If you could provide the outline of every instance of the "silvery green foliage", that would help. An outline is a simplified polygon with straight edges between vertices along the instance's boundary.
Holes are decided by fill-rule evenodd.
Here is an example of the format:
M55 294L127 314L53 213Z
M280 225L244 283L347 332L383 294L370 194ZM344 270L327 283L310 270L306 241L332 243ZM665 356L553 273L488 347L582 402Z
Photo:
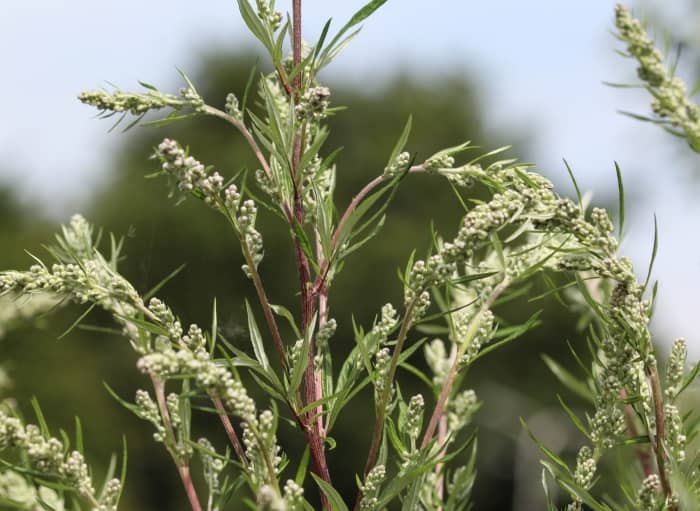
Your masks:
M618 4L615 11L618 36L627 46L627 56L635 59L638 63L637 73L653 98L651 105L655 118L642 118L662 125L669 131L687 139L690 146L695 152L700 152L700 107L689 98L698 91L695 89L689 93L683 80L675 75L675 64L667 64L661 51L657 49L654 42L647 34L644 26L639 20L634 18L625 6Z
M162 125L205 114L226 121L245 139L258 162L255 193L241 175L230 176L199 161L182 144L167 137L154 149L159 175L169 180L171 196L198 200L224 217L245 258L243 270L256 288L255 304L246 303L250 349L244 351L220 336L214 311L211 330L183 322L163 300L140 294L116 268L122 244L112 237L109 255L102 252L91 225L79 215L72 218L51 250L52 264L38 262L25 271L0 272L0 293L20 297L48 293L60 300L98 306L111 313L139 357L136 369L150 378L153 388L138 390L133 402L114 397L153 428L153 438L168 450L192 510L222 510L241 485L259 510L287 511L312 509L303 488L317 484L323 509L341 511L349 508L337 491L326 460L329 439L348 402L368 385L374 394L374 422L364 472L358 475L354 510L371 511L399 505L403 510L452 511L468 509L475 478L476 441L472 420L482 403L465 382L469 366L539 325L539 313L519 325L503 325L498 304L523 292L534 277L555 275L567 283L571 304L588 328L592 365L581 364L584 376L576 379L550 358L547 363L561 381L590 404L583 418L561 403L584 439L571 466L537 440L545 455L543 479L550 509L556 509L548 484L553 478L570 500L566 510L692 509L700 484L695 468L698 455L691 442L698 431L679 398L698 370L687 372L685 340L675 342L662 380L649 328L654 292L638 281L630 260L619 256L613 220L606 211L557 195L550 181L514 159L496 160L502 149L468 158L469 142L442 149L420 162L409 151L410 118L384 166L344 209L334 202L337 151L326 150L327 118L336 113L330 90L316 78L357 32L352 29L385 2L372 0L331 38L328 24L316 45L303 45L296 20L298 1L287 24L271 0L237 1L247 27L269 52L273 72L257 77L258 104L242 104L237 93L226 95L223 111L207 104L189 80L179 95L166 95L147 83L145 93L86 91L79 98L106 115L131 113L139 123L145 113L169 107L174 112L150 124ZM330 311L329 288L348 257L384 228L386 208L403 179L420 172L447 179L467 209L452 240L436 236L433 248L421 258L411 255L401 278L403 304L386 303L368 328L353 323L356 346L340 364L333 360L333 337L339 321L350 321L352 311ZM81 453L67 452L47 432L0 414L0 450L10 444L27 452L29 465L67 480L92 509L114 509L122 482L110 482L97 498ZM270 302L264 283L266 263L277 254L264 254L262 233L255 227L260 205L276 212L291 234L299 281L300 315ZM207 438L192 440L192 401L210 400L209 408L226 433L230 445L216 445ZM276 436L280 419L296 425L307 442L310 461L288 459ZM626 474L603 473L603 457L638 458ZM405 368L425 382L425 392L408 397L401 392ZM604 476L624 488L619 496L598 495L597 482ZM193 457L201 458L203 487L195 485L190 470ZM469 188L478 185L488 198L468 201ZM268 399L258 404L248 389L258 384ZM280 317L289 323L294 334L283 338L277 323ZM423 355L431 374L423 374L411 361ZM428 334L426 342L414 340L413 330ZM291 38L292 56L286 54L285 38ZM265 319L261 329L255 316L258 309ZM618 226L621 233L624 210L620 209Z
M26 455L26 469L31 476L41 481L54 481L63 492L73 492L94 511L116 511L123 483L118 479L108 479L102 492L96 491L83 455L79 450L70 450L64 441L50 435L45 426L40 427L33 424L25 424L17 417L10 415L7 411L0 410L0 451L18 449ZM42 486L37 488L17 473L10 470L0 474L0 497L8 502L16 502L27 506L22 509L38 509L45 502L56 509L63 509L63 497L49 488Z

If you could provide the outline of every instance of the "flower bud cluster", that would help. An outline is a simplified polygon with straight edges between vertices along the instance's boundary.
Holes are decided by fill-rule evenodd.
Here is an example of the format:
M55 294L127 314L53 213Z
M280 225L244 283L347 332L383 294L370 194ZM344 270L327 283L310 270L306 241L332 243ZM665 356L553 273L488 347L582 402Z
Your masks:
M637 60L639 66L637 70L640 79L646 82L655 99L652 103L652 109L657 116L670 120L673 126L681 128L693 146L700 140L700 107L689 100L683 81L669 73L664 64L663 56L646 33L640 22L632 16L628 10L622 5L616 5L616 24L621 38L627 45L627 49L630 55Z
M389 336L394 330L398 324L397 312L391 303L387 303L382 307L380 321L372 328L372 333L376 334L382 343L387 340Z
M407 434L411 440L416 440L420 434L422 425L424 408L425 404L422 394L416 394L410 398L406 415L406 421L405 426Z
M329 105L329 98L331 93L329 88L324 86L309 87L304 93L295 108L295 112L299 120L310 120L314 122L319 121L327 116L327 109Z
M318 221L318 207L325 207L326 200L332 192L335 182L335 175L336 169L335 165L327 166L322 166L323 160L316 154L303 170L302 187L302 197L305 214L305 223L313 223ZM275 192L274 186L269 193L271 194Z
M241 122L243 119L243 113L240 109L239 101L237 97L234 93L230 93L226 96L225 107L225 112L231 116L234 120Z
M654 511L658 509L658 503L661 486L660 477L656 474L651 474L645 478L637 494L637 502L641 511Z
M468 332L471 322L465 325L463 322L455 323L459 339L458 343L469 343L461 360L462 364L467 365L471 363L478 354L482 346L490 340L494 330L494 316L492 310L485 310L485 311L471 321L479 320L479 325L475 333L471 339L467 338Z
M667 398L673 400L677 395L681 388L687 360L687 344L684 338L679 338L674 341L667 363L666 372L666 394Z
M441 168L434 171L446 178L457 186L467 188L473 186L476 180L484 177L485 173L482 167L477 164L467 164L454 168Z
M250 475L255 485L260 486L271 483L273 477L276 477L279 473L282 460L280 448L277 444L275 431L276 427L276 421L272 412L264 409L255 423L243 423L243 442L249 462ZM270 466L275 474L270 474L269 470Z
M165 428L162 423L160 413L156 404L147 391L140 389L136 391L135 399L136 407L136 413L138 416L154 425L156 430L153 436L156 442L163 442L165 438Z
M289 349L288 347L289 354L288 354L290 366L290 370L297 365L301 358L304 343L304 339L297 339L293 345Z
M78 97L81 102L97 108L102 112L127 112L135 116L140 116L152 110L159 110L165 108L172 108L176 110L189 106L198 111L202 110L204 102L197 92L190 87L181 89L179 97L170 94L166 94L154 89L144 93L135 93L116 90L111 93L101 89L81 92Z
M596 472L596 462L593 451L589 446L582 446L577 455L576 462L576 466L574 474L574 479L577 485L586 490L590 489Z
M36 487L30 483L18 473L10 470L6 470L0 473L0 499L5 499L11 501L13 505L12 509L17 509L27 511L38 511L45 508L41 503L48 505L52 509L56 511L64 511L65 507L64 502L57 492L50 488L43 486Z
M604 449L609 449L613 447L618 439L625 433L627 427L624 414L617 403L604 406L599 405L593 417L589 419L591 440L596 447Z
M426 344L424 350L426 361L433 374L433 383L440 388L444 383L456 356L456 347L452 345L452 352L448 355L443 341L439 339L436 339Z
M386 376L389 370L391 357L390 349L385 347L376 352L375 359L374 368L376 372L374 383L377 395L378 396L382 396L386 382ZM391 381L390 385L394 383Z
M448 429L455 434L465 427L470 424L473 416L479 408L480 404L474 391L469 389L459 393L449 401L446 408L448 421Z
M20 300L16 293L10 292L3 294L0 291L0 340L4 337L8 331L17 326L28 323L32 319L50 310L60 302L60 298L49 292L45 293L37 292ZM0 395L5 387L3 383L6 379L0 376ZM0 273L0 290L2 287L3 275Z
M207 485L211 497L218 495L220 491L220 483L219 478L221 473L225 466L224 462L220 457L215 456L216 452L214 447L208 439L204 438L199 438L197 444L203 449L199 451L202 462L204 479Z
M178 428L181 424L180 403L180 397L175 393L169 393L166 399L166 404L170 418L171 423L174 428Z
M411 161L411 156L409 152L402 152L394 158L384 170L383 176L386 178L391 178L397 175L401 174L406 171Z
M258 418L255 404L240 381L236 379L230 369L212 358L206 348L205 338L199 326L192 325L180 339L171 339L156 346L156 350L146 354L139 359L137 367L144 373L156 376L162 380L189 374L197 384L211 395L220 397L228 409L243 421L243 440L250 463L251 476L257 486L269 483L272 477L267 468L270 463L276 471L281 461L280 449L276 442L275 432L276 424L274 415L268 410L263 411ZM159 300L153 297L148 305L156 319L162 322L162 327L169 331L182 331L172 312ZM150 411L150 416L160 424L160 419L154 402L142 395L141 408ZM175 407L176 397L168 397L168 405Z
M363 496L360 505L360 511L375 511L378 503L377 495L386 476L386 470L384 465L376 465L367 475L361 489Z
M426 171L430 172L437 171L441 169L450 169L454 166L455 160L451 155L443 153L439 153L426 160L425 165Z
M78 451L71 451L67 452L62 441L54 437L45 436L39 428L33 424L23 425L20 420L0 411L0 450L8 448L17 448L25 455L32 470L40 473L45 477L58 477L63 484L71 488L84 498L93 502L100 502L102 508L106 511L115 511L120 485L119 481L109 483L115 491L106 492L98 499L89 474L89 470L82 454Z
M121 317L133 315L134 311L142 306L141 298L131 284L123 277L94 248L91 241L86 241L93 230L81 216L77 215L72 218L69 226L63 229L65 238L59 238L59 243L64 247L78 251L71 255L66 254L66 258L77 257L69 262L54 263L51 267L41 264L35 264L27 271L9 271L0 273L0 295L14 290L17 294L30 294L38 292L46 292L55 293L60 298L67 298L80 303L92 302Z
M319 330L316 336L316 345L319 349L328 345L329 340L334 336L337 329L337 321L333 318L329 318L323 325Z
M290 479L286 481L283 490L283 496L286 506L287 511L302 511L304 504L304 500L303 496L304 492L303 488L296 483L295 481Z
M664 404L665 428L665 435L666 445L676 462L680 463L684 461L686 457L686 447L687 439L684 431L683 422L678 407L671 404Z
M215 206L220 198L224 181L223 177L217 172L210 173L211 169L206 167L193 157L188 155L186 150L176 141L166 138L158 145L154 155L162 162L162 169L165 174L173 177L179 190L184 193L192 193L202 197L207 204Z
M273 107L274 113L268 111L268 117L273 114L277 118L282 132L286 132L292 119L292 104L290 99L286 92L280 84L278 79L275 74L270 74L265 77L265 79L260 81L259 95L263 101L267 106L268 110ZM268 122L271 120L268 118Z
M117 90L111 93L103 90L82 91L77 98L83 103L94 107L104 112L128 112L135 116L143 114L151 110L157 110L168 107L179 108L185 106L185 102L175 96L153 91L146 93L133 93Z
M273 32L277 30L281 24L283 18L282 13L271 8L271 2L267 0L256 0L258 12L258 17L265 22L269 24Z
M263 258L263 241L260 232L256 230L255 225L257 214L257 206L253 200L245 200L239 208L236 221L238 229L243 237L246 246L251 255L253 264L256 269ZM251 279L252 274L251 270L247 264L243 264L242 268L245 274Z

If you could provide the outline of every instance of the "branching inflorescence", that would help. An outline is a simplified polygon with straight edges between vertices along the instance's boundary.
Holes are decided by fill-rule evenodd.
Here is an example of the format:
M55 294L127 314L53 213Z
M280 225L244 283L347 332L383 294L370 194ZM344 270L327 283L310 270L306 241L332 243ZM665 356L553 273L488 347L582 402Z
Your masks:
M177 199L196 198L226 218L245 260L242 270L253 283L267 329L259 330L252 305L246 306L252 355L223 339L215 325L207 332L194 323L187 327L161 299L142 296L117 269L121 244L112 237L109 257L100 252L91 225L80 216L73 217L50 252L56 262L0 273L0 294L50 296L54 299L98 306L111 313L138 356L137 369L151 379L152 390L138 390L134 401L121 403L154 427L153 439L163 444L173 461L193 511L222 509L238 485L229 476L235 473L262 510L311 510L304 487L308 481L305 465L287 458L277 440L277 424L282 417L297 426L307 444L323 510L349 509L335 489L326 458L326 443L346 404L368 385L373 388L375 417L365 465L354 500L355 510L380 511L397 500L405 510L466 510L475 478L476 445L471 421L481 404L475 392L463 386L468 368L490 352L514 340L539 324L538 313L520 325L502 326L497 306L537 276L556 273L573 288L591 318L589 346L593 362L574 389L592 405L584 420L563 406L585 438L572 468L544 446L544 483L553 478L570 498L568 511L630 509L615 497L595 496L602 458L624 449L639 459L639 468L625 477L638 485L626 494L632 506L645 510L681 510L680 487L698 489L697 475L690 468L689 439L695 435L677 399L695 374L686 374L686 344L682 339L675 342L662 380L649 328L653 297L635 275L631 262L618 254L613 221L606 211L556 195L550 181L515 160L493 161L501 149L456 164L472 146L468 143L444 149L418 163L406 148L412 122L408 122L384 167L338 214L333 196L336 184L335 151L324 157L328 129L322 122L333 113L330 90L315 78L356 33L350 31L384 2L369 2L327 43L327 29L314 47L301 45L301 1L294 0L291 20L284 23L273 2L238 0L245 23L270 54L274 71L258 77L259 105L249 108L232 93L226 97L224 111L207 104L191 83L176 97L144 83L147 93L88 91L79 97L105 114L130 113L140 121L147 112L170 107L174 112L154 124L179 121L190 116L210 115L226 121L244 137L260 166L254 177L262 196L252 196L240 176L229 178L200 162L176 141L166 137L153 152ZM330 315L329 290L345 258L383 228L385 208L402 180L417 172L445 177L460 196L476 184L488 193L488 200L472 202L451 241L436 237L432 250L422 259L410 258L402 278L404 300L400 307L386 303L369 329L355 325L355 346L341 365L334 365L332 345L337 323ZM70 452L46 433L4 413L0 414L0 451L9 446L27 451L29 467L64 482L94 509L115 509L123 481L115 480L97 497L80 453ZM264 283L265 251L256 220L260 204L277 211L291 234L299 279L300 313L297 319L270 303ZM192 439L192 405L209 400L229 439L228 449L216 448L208 438ZM427 394L402 395L398 372L422 352L431 375L410 366L426 384ZM625 12L618 8L618 21L634 55L656 59ZM415 341L412 330L440 321L447 338ZM201 457L207 498L194 483L189 468L194 455ZM260 408L248 391L251 380L260 385L273 404ZM283 336L277 322L282 315L290 320L294 336ZM292 57L283 56L284 39L289 35ZM294 480L283 474L289 463L298 471ZM665 85L663 76L655 78L653 87ZM350 317L349 311L336 312L341 321Z
M627 56L636 59L638 63L637 73L639 78L646 84L646 88L653 98L651 107L656 118L640 118L659 123L669 131L686 139L693 150L700 153L700 107L689 98L698 90L689 92L683 80L675 75L675 65L669 66L665 61L664 56L647 34L641 22L633 17L625 7L618 4L615 11L618 36L627 46Z

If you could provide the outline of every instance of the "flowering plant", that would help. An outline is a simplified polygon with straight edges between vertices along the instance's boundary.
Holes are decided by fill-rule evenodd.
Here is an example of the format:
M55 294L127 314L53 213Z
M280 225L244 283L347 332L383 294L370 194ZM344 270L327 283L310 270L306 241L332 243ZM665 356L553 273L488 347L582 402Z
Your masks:
M102 251L99 234L82 216L73 217L50 250L52 264L39 260L27 270L0 272L0 293L61 303L70 301L100 307L111 314L138 357L137 370L149 377L153 388L139 390L132 401L114 396L130 411L153 426L153 438L168 451L192 511L223 510L243 486L250 506L264 511L313 509L370 511L392 508L454 511L468 509L475 478L476 441L472 418L481 404L473 391L464 386L468 369L480 359L539 325L537 313L518 326L500 324L498 305L527 291L526 284L538 275L561 274L572 303L586 321L591 364L580 361L583 377L575 378L553 360L547 361L561 382L589 403L589 411L581 418L562 401L563 408L585 439L572 466L532 436L543 452L543 482L548 509L557 509L553 481L567 498L567 511L697 509L700 478L696 468L699 451L690 447L698 426L678 399L699 370L686 371L686 341L676 339L667 364L658 363L649 324L656 287L637 280L630 260L617 254L619 236L624 226L624 192L619 168L620 206L616 226L605 209L588 208L571 173L577 193L576 201L558 196L549 180L515 159L497 159L503 148L469 158L470 142L438 150L422 162L409 150L410 118L387 158L386 165L343 209L334 200L337 150L326 150L327 118L339 112L318 75L358 33L357 27L385 2L369 1L333 36L329 20L315 44L304 46L301 35L301 0L292 0L292 14L285 19L271 0L237 0L244 22L270 55L272 72L252 77L243 95L229 94L222 109L207 103L184 73L185 87L175 96L144 82L143 93L99 90L80 93L80 100L104 114L136 117L129 127L143 121L147 113L168 108L172 112L147 124L163 126L197 116L212 116L229 124L247 142L259 165L252 185L243 172L229 177L198 160L185 146L167 137L153 151L160 168L152 177L165 177L176 200L195 199L222 216L238 243L245 260L242 270L255 288L255 304L246 306L250 349L241 349L239 339L227 339L218 327L216 304L210 329L187 323L152 293L141 294L118 270L122 242L111 236L109 250ZM435 234L432 250L422 258L411 254L397 284L403 288L403 303L384 305L371 326L354 325L355 345L345 359L338 361L332 344L338 321L349 321L350 311L333 311L329 291L348 257L384 228L386 208L401 182L417 172L447 179L466 210L452 239ZM20 509L117 509L126 477L114 461L99 491L83 456L79 427L72 449L69 435L53 436L36 404L38 426L25 422L11 406L0 409L1 503ZM362 389L371 389L374 399L372 434L355 495L348 501L337 491L327 460L335 424L347 419L344 408ZM256 220L260 206L274 213L290 234L299 282L299 315L271 301L265 286L265 262L270 258ZM643 77L663 105L654 110L680 127L694 147L697 113L675 92L658 92L678 86L666 77L634 19L618 7L618 26L633 55L645 58ZM192 436L194 408L216 417L226 434L228 446ZM299 459L288 458L276 435L281 421L294 425L306 442L306 453ZM400 369L418 375L425 385L424 394L403 395ZM622 475L605 469L606 458L636 459ZM618 493L598 492L600 478L615 478ZM203 485L192 479L192 459L201 459ZM442 332L444 338L411 338L412 332ZM251 385L262 391L267 400L254 399ZM487 193L487 200L477 200L474 188ZM424 356L427 373L413 362ZM283 335L282 320L294 335ZM248 102L256 87L258 102ZM284 56L288 38L292 55Z

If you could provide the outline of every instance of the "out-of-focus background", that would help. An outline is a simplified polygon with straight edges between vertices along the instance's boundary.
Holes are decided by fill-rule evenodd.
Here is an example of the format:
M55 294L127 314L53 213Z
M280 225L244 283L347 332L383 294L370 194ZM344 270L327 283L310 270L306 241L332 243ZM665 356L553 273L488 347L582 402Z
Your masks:
M617 114L618 109L646 114L649 100L642 90L610 88L603 81L635 83L634 63L615 54L622 47L612 34L614 1L575 2L495 0L487 2L391 0L366 22L362 33L322 77L333 89L332 103L350 107L330 121L333 133L326 147L345 146L339 160L339 200L342 205L369 179L379 173L409 113L415 117L409 148L424 157L439 148L470 140L486 149L512 143L511 156L536 163L564 195L574 192L561 160L567 158L583 189L592 191L594 204L616 208L615 160L620 163L627 188L628 220L623 248L643 275L651 253L654 212L659 220L660 244L654 275L661 282L653 330L662 348L679 335L688 338L692 360L700 355L696 326L700 259L698 157L661 129ZM254 162L237 134L215 120L203 119L162 129L140 128L121 134L76 100L77 92L111 83L134 90L142 79L174 93L182 84L175 67L188 72L207 101L220 106L229 91L241 92L259 49L239 18L234 0L119 2L25 0L0 6L0 37L2 117L0 124L0 268L24 268L33 262L24 250L39 254L57 226L76 211L112 232L126 235L124 273L143 292L184 262L188 267L160 293L186 322L208 324L213 297L218 298L220 323L226 334L244 344L245 318L241 302L252 290L240 271L241 257L224 223L191 200L174 208L161 181L143 179L156 166L147 156L165 135L187 142L198 158L229 174ZM131 452L125 510L184 509L184 498L168 459L151 440L149 426L129 415L105 392L102 381L127 397L146 383L134 368L135 357L123 339L78 329L56 340L83 311L69 306L26 325L0 325L0 361L15 382L10 392L27 412L29 397L38 396L51 423L69 428L76 414L82 418L88 450L97 467L119 448L125 430ZM527 297L503 312L514 321L544 307L544 325L517 344L482 361L467 379L485 403L478 415L480 450L475 509L524 511L541 507L537 452L518 424L522 415L555 451L573 449L580 440L556 406L556 383L541 361L543 352L570 364L566 341L581 342L573 316L553 300L529 303ZM399 302L400 286L394 274L414 247L423 252L430 242L430 219L446 236L454 233L461 210L444 183L413 176L398 192L383 233L340 274L331 298L332 314L341 325L335 343L351 343L351 313L366 326L385 301ZM630 5L683 46L681 75L694 82L700 6L692 0L674 2L672 7L659 0ZM368 433L357 419L334 432L339 446L328 455L342 489L351 495ZM305 39L314 41L329 16L338 28L364 1L305 1ZM275 302L295 307L293 267L278 257L261 265ZM283 254L290 249L284 232L275 232L272 219L262 217L267 253ZM87 323L106 324L108 319L94 311ZM358 414L366 412L361 398L354 406Z

